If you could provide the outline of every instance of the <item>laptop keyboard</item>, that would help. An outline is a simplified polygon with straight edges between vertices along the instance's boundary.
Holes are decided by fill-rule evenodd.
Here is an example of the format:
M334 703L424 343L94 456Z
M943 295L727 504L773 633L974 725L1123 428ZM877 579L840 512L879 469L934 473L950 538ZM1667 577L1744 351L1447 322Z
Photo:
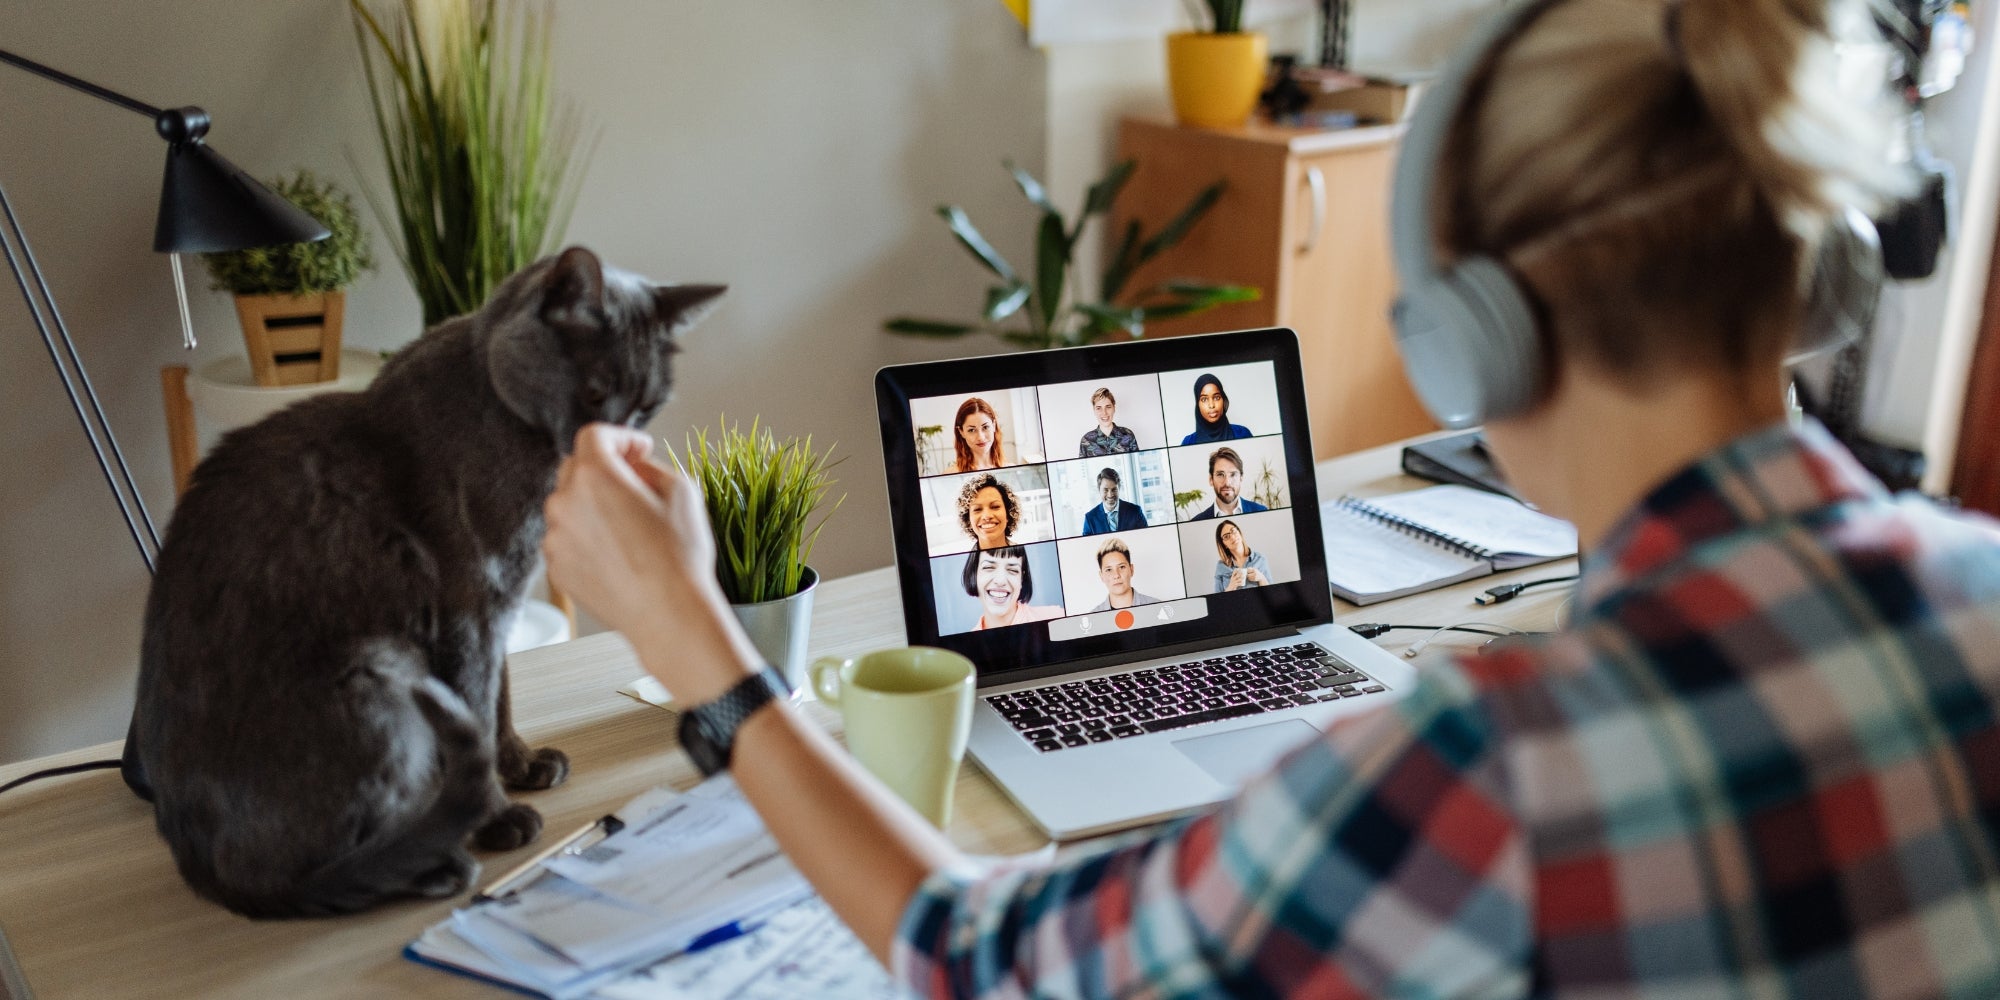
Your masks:
M1381 693L1388 689L1357 668L1312 642L1292 646L1219 656L991 696L984 699L1026 740L1044 753L1317 703Z

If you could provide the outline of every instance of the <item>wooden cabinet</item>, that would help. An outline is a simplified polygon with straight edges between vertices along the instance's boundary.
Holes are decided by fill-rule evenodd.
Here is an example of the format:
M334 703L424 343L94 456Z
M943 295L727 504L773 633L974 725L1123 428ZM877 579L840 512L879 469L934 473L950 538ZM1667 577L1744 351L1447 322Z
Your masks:
M1300 337L1315 458L1354 452L1434 429L1402 373L1388 316L1394 290L1388 238L1388 197L1399 126L1319 132L1254 124L1235 130L1184 128L1162 120L1128 119L1120 125L1118 160L1137 159L1138 167L1122 196L1108 233L1122 233L1127 219L1138 219L1151 231L1164 224L1200 190L1220 177L1228 182L1223 196L1188 238L1141 269L1126 286L1134 292L1174 278L1253 285L1263 291L1263 299L1148 325L1148 337L1270 326L1290 326Z

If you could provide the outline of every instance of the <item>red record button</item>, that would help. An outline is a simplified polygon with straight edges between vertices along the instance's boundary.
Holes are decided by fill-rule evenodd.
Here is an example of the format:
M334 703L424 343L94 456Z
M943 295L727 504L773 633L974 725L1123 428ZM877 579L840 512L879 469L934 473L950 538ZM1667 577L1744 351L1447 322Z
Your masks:
M1118 612L1114 619L1116 626L1121 629L1128 629L1135 623L1135 616L1128 610Z

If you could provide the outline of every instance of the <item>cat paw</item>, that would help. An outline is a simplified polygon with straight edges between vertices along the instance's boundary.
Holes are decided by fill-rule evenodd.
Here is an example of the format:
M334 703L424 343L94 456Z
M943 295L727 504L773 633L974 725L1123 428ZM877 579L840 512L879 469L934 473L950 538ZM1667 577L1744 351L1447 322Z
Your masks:
M479 870L479 864L468 855L461 852L448 856L439 866L414 876L409 887L412 893L423 898L445 898L457 895L469 887Z
M518 791L531 791L548 789L560 784L567 778L570 768L569 759L565 753L552 747L544 747L527 753L523 760L503 775L507 789Z
M475 844L484 851L505 851L515 849L531 842L538 837L543 827L543 820L539 812L531 806L519 803L511 803L475 833Z

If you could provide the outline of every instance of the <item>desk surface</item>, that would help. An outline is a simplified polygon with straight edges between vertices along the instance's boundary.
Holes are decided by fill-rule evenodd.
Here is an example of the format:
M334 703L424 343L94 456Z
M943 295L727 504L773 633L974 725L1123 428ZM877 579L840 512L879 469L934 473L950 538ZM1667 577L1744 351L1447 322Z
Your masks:
M41 781L0 797L0 921L39 1000L109 996L301 997L306 996L505 996L504 992L401 959L401 946L465 899L393 905L359 917L285 922L251 922L195 897L182 882L152 828L150 807L127 792L114 771ZM511 669L517 724L531 744L562 747L572 760L571 777L561 788L520 797L543 811L548 837L578 827L658 784L689 787L698 775L674 744L674 716L615 693L641 673L629 646L616 634L603 634L514 656ZM894 569L885 568L823 583L816 601L811 640L814 655L847 655L904 641ZM1341 620L1443 624L1485 619L1529 630L1553 628L1564 592L1560 587L1531 592L1495 609L1475 609L1470 595L1497 582L1563 573L1574 564L1558 562L1358 610L1336 601ZM969 760L961 776L951 838L963 848L978 853L1014 853L1038 848L1047 841ZM1399 474L1397 445L1320 463L1321 495L1372 495L1425 485ZM119 755L115 743L0 767L0 783L41 768ZM483 858L487 875L503 871L535 848ZM807 708L835 731L838 719L815 703ZM1400 631L1383 643L1396 648L1422 634Z

